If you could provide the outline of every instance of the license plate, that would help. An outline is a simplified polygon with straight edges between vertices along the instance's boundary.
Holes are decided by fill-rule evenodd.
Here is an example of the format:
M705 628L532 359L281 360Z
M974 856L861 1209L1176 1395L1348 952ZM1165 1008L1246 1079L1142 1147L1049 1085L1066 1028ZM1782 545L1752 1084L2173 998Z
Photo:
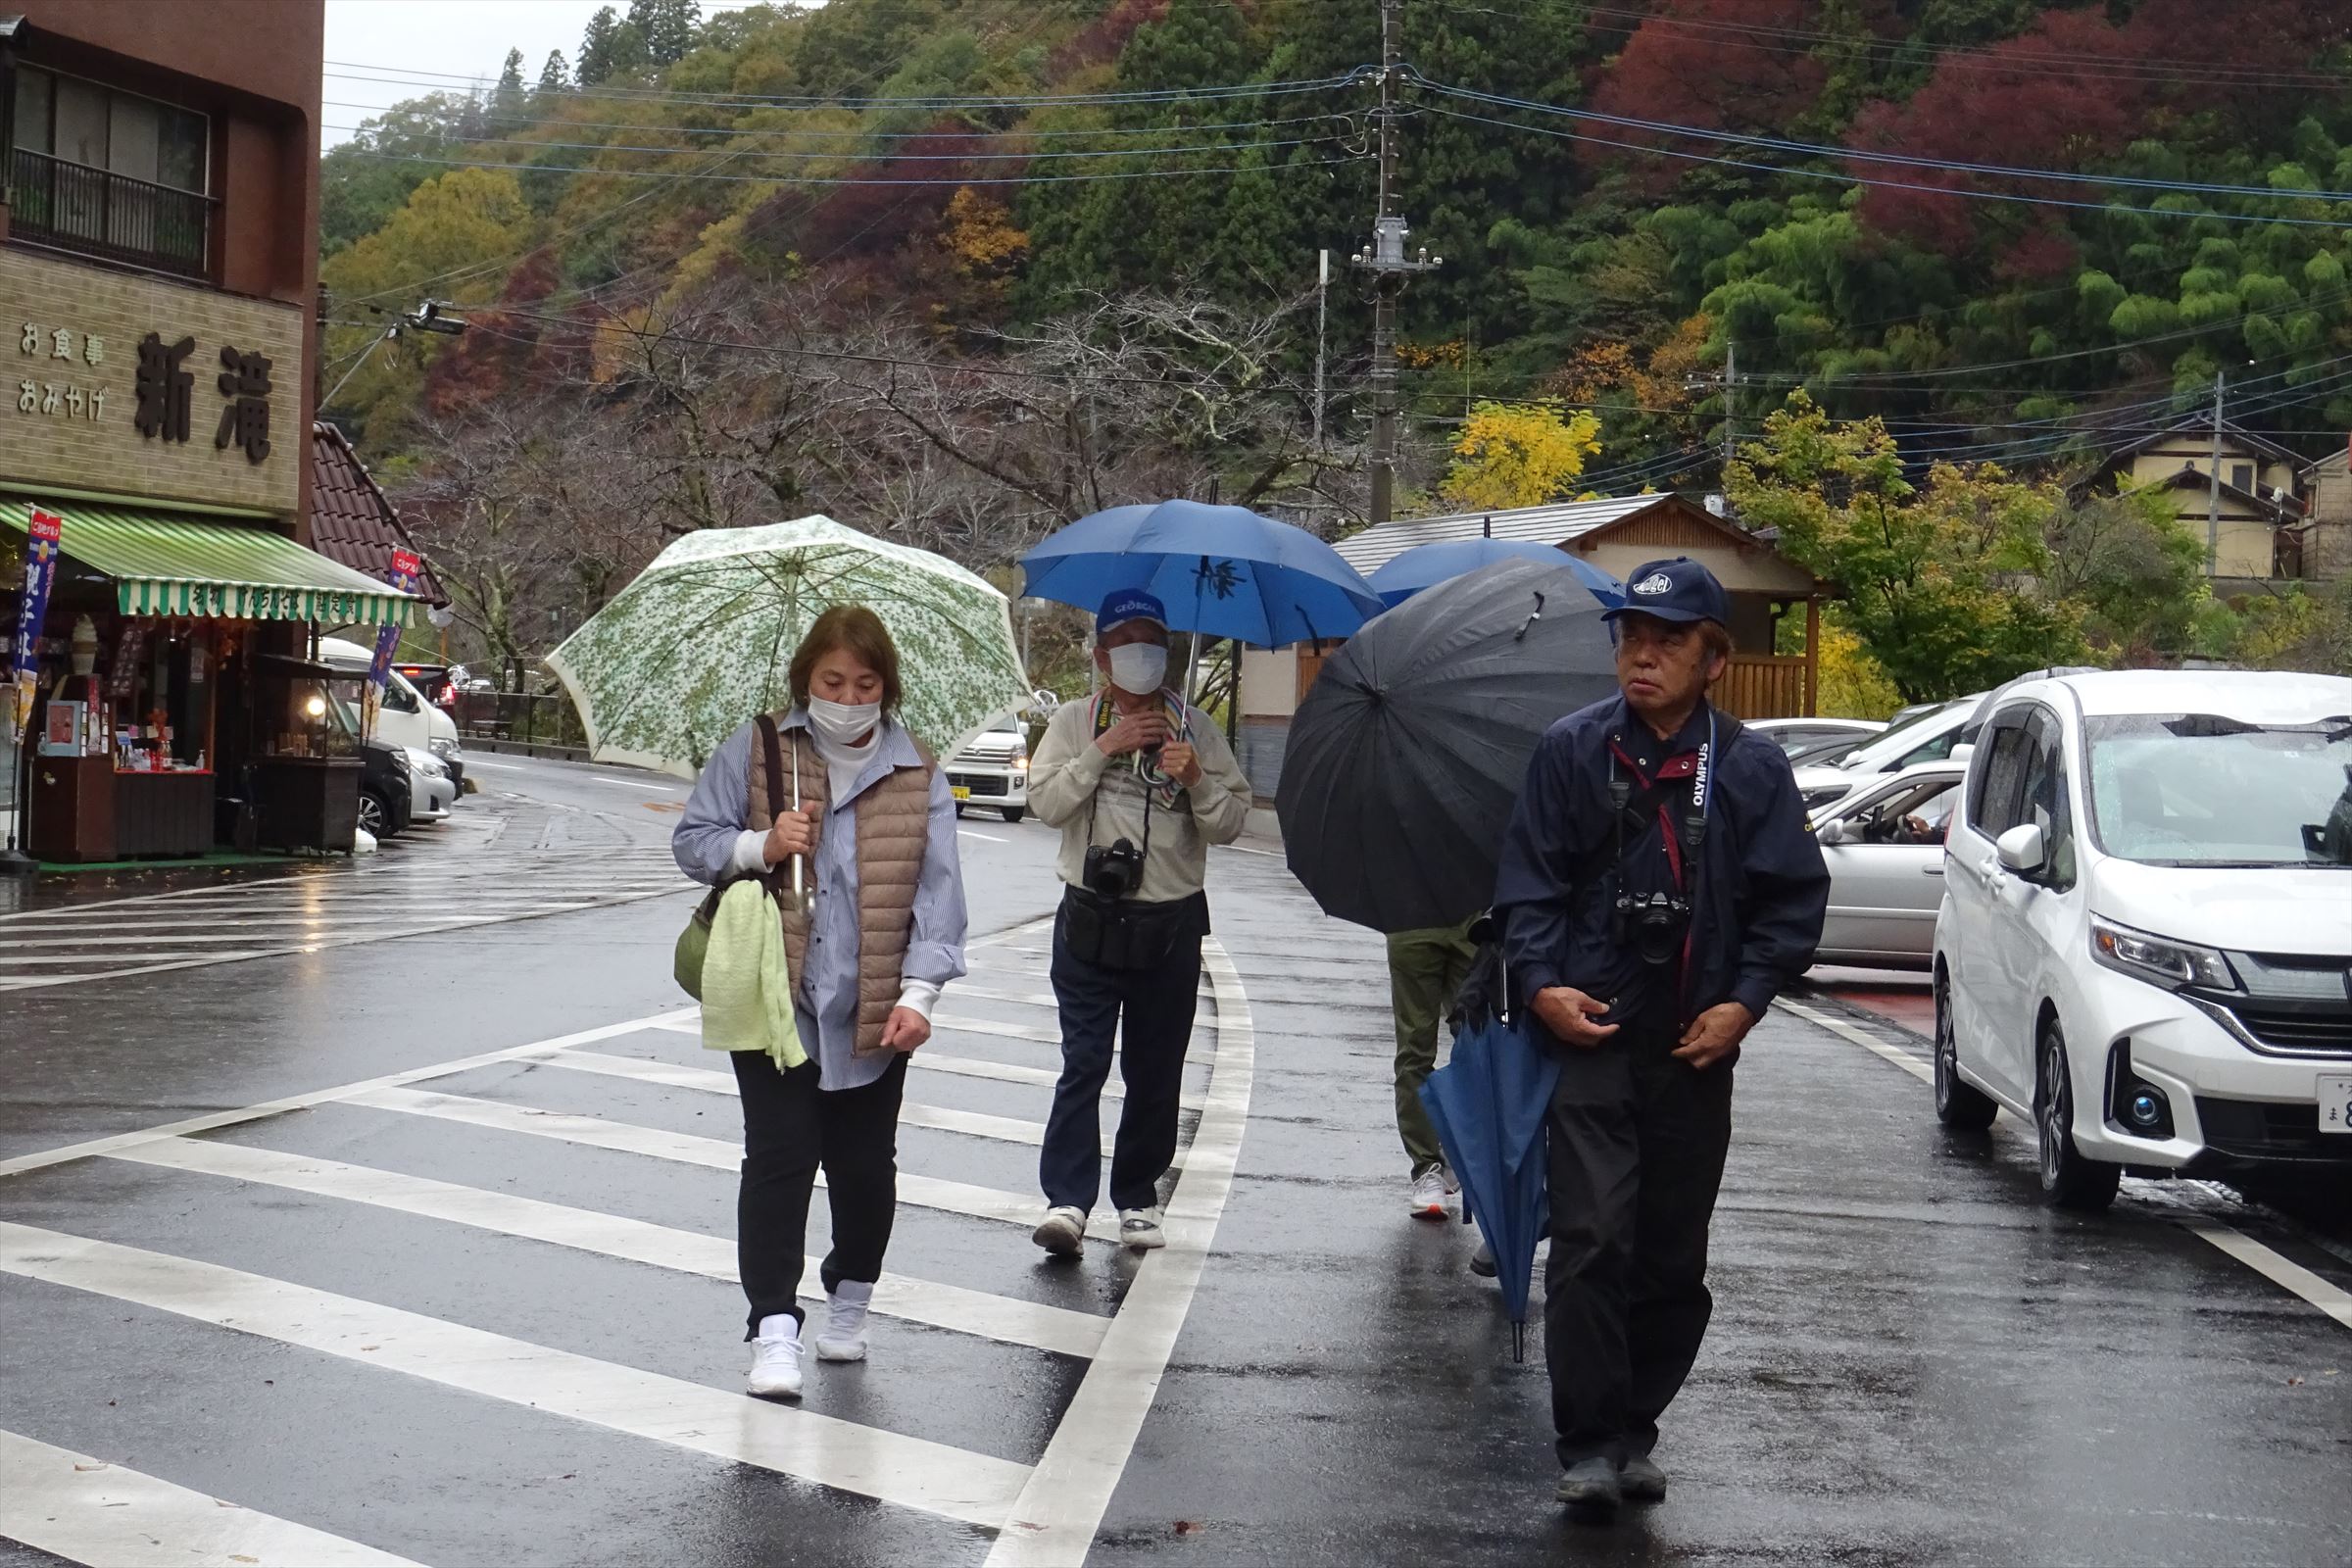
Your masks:
M971 790L966 786L952 786L953 798L958 802L968 802L971 797Z
M2317 1082L2320 1131L2325 1134L2352 1134L2352 1076L2321 1076Z

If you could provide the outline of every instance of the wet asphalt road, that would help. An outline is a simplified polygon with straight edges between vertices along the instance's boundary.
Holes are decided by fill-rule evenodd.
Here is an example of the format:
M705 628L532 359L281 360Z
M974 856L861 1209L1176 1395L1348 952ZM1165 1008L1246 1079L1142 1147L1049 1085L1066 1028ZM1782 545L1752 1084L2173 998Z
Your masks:
M1515 1366L1492 1287L1468 1274L1469 1234L1406 1219L1387 1077L1385 972L1376 939L1321 919L1269 855L1221 851L1211 891L1228 968L1203 1002L1173 1214L1207 1250L1045 1264L1005 1204L1028 1202L1053 1035L1037 918L1052 908L1051 837L1034 824L965 823L975 976L950 993L902 1135L903 1203L889 1266L913 1282L863 1367L812 1370L805 1420L741 1398L728 1143L740 1129L701 1049L666 971L687 893L649 893L679 786L613 771L496 759L457 820L358 866L316 869L230 902L201 891L72 915L0 918L0 942L80 918L236 952L311 932L316 950L0 992L0 1562L187 1561L225 1516L242 1532L211 1560L497 1563L1461 1562L2352 1562L2352 1331L2183 1224L2226 1223L2328 1291L2352 1288L2352 1263L2297 1228L2206 1188L2131 1183L2112 1214L2084 1221L2036 1205L2029 1137L1956 1138L1937 1129L1898 1030L1774 1015L1740 1063L1734 1155L1715 1233L1716 1326L1658 1452L1677 1482L1671 1501L1603 1530L1565 1524L1554 1509L1540 1332ZM416 920L363 923L403 901L479 905L495 922L402 936ZM222 1124L156 1142L125 1136L208 1115ZM44 1152L113 1138L84 1157L44 1162Z

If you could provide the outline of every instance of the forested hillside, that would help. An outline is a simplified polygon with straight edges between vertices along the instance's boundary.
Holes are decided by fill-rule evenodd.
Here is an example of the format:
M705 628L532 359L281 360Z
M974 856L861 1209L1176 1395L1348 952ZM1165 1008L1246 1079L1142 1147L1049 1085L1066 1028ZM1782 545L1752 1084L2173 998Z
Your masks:
M573 56L509 61L494 87L400 77L417 96L327 156L324 220L332 406L400 480L492 649L521 653L590 609L671 532L818 510L992 566L1079 510L1177 490L1251 500L1337 533L1361 520L1368 308L1344 259L1367 241L1375 192L1379 0L835 0L812 12L763 6L702 18L693 0L638 0L598 19ZM1442 504L1450 448L1492 402L1593 410L1596 444L1554 477L1578 490L1720 485L1725 431L1749 441L1796 390L1835 421L1879 416L1914 474L1936 460L2081 471L2109 432L2210 402L2219 373L2232 418L2318 455L2352 425L2352 204L2345 0L2146 0L2051 6L2001 0L1401 0L1398 209L1444 266L1405 292L1399 352L1410 401L1406 470L1424 505ZM1329 248L1328 398L1316 439L1316 252ZM463 335L386 329L428 297L465 308ZM330 64L333 86L390 73Z

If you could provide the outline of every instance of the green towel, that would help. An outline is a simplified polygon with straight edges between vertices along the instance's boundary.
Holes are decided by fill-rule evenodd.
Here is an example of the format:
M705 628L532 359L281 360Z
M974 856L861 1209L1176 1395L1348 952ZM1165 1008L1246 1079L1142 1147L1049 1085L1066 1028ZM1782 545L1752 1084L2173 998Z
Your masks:
M745 878L726 888L712 920L702 979L703 1040L708 1050L766 1052L782 1070L797 1067L808 1059L798 1035L787 956L776 906L756 879Z

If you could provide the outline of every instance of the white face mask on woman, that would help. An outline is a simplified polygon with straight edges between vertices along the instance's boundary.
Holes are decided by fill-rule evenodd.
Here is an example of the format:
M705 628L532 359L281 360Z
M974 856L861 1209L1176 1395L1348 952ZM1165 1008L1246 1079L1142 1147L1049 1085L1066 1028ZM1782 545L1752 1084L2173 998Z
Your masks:
M878 726L881 716L881 704L843 704L811 696L808 702L810 726L820 740L834 745L847 747L858 745Z
M1134 643L1108 649L1109 675L1112 684L1130 695L1145 696L1158 691L1163 684L1168 661L1168 650L1162 646L1146 643Z

